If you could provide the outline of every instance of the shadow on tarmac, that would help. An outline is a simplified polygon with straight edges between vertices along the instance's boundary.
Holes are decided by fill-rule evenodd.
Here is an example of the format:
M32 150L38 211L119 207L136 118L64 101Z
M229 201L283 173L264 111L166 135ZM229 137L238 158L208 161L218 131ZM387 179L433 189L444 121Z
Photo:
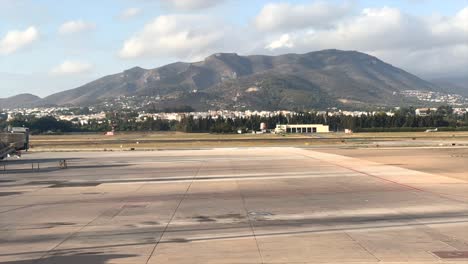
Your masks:
M101 264L108 263L112 260L133 257L137 255L119 254L104 254L101 252L86 252L84 253L78 253L60 254L48 256L40 259L22 260L16 261L0 262L0 264L33 264L31 263L40 264L64 263L71 264Z
M62 160L64 160L65 159L61 158L51 158L31 159L16 159L10 158L10 159L2 161L0 164L0 166L3 166L5 163L8 167L8 165L21 165L25 164L29 165L32 163L40 163L38 164L45 163L49 163L53 162L57 163ZM67 158L65 160L70 161L82 160L80 159L82 158Z
M306 234L365 230L375 230L391 228L402 228L424 226L429 224L434 225L460 224L468 222L468 214L465 212L460 213L438 212L426 214L388 215L331 217L295 220L270 220L264 219L258 220L254 220L253 224L255 228L278 228L274 232L257 233L256 237L300 234ZM194 225L167 230L166 232L175 235L179 234L184 243L189 242L243 238L253 236L251 235L236 235L235 230L249 225L245 217L244 221L229 223L230 224L211 222L207 222L194 228ZM130 244L121 244L101 246L74 248L74 250L90 250L98 248L116 247L120 246L152 244L154 241L146 241L147 235L161 232L161 226L154 225L145 227L122 229L122 228L111 231L95 231L88 233L81 233L80 237L93 241L97 239L102 239L106 241L117 241L124 237L132 236L136 243ZM55 240L60 237L64 234L43 234L45 235L24 237L20 239L0 239L0 249L3 244L37 243ZM201 239L183 238L184 234L188 232L218 233L221 231L226 234L221 236L205 237ZM0 256L4 256L31 253L41 253L39 252L24 252L22 253L0 253ZM292 227L305 229L294 231L287 231ZM173 243L179 241L163 241L159 243ZM233 234L228 234L231 229ZM218 219L215 215L212 219Z
M19 165L24 165L28 167L21 168L9 169L8 168L4 171L2 171L0 166L0 173L7 174L15 174L42 173L46 173L63 170L63 168L58 167L58 160L57 163L52 166L49 164L43 164L39 163L40 165L39 170L37 167L37 163L34 163L34 168L30 167L32 163L24 163ZM105 164L99 165L75 165L69 164L66 170L77 169L91 169L112 168L127 167L133 164L119 164L103 165ZM50 165L46 167L45 165Z

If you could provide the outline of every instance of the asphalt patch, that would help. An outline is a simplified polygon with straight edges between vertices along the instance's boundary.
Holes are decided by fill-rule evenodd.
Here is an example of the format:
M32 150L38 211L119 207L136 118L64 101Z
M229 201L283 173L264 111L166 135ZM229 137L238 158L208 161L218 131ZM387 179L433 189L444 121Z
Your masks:
M50 223L46 223L40 226L40 227L45 229L46 228L48 229L57 227L66 226L71 226L76 225L75 223L63 222L52 222Z
M15 195L22 194L22 192L0 192L0 197Z
M192 218L195 219L199 222L216 222L216 220L211 218L207 216L197 216Z
M144 221L146 222L141 222L141 224L146 225L159 225L160 223L156 221Z
M7 183L16 182L16 180L0 180L0 183Z
M249 212L249 215L254 216L272 216L273 214L269 212L257 211L253 211Z
M440 258L443 259L468 259L468 251L441 251L437 252L432 252Z
M240 214L227 214L223 215L219 215L215 217L217 218L220 219L244 219L245 217Z
M190 241L184 238L175 238L170 240L169 240L165 243L186 243L190 242Z
M61 188L78 187L95 187L100 185L102 183L86 182L65 182L61 183L58 183L50 186L47 188Z
M56 181L33 181L23 184L26 185L53 185L58 184L64 182L62 181L58 181L54 180Z

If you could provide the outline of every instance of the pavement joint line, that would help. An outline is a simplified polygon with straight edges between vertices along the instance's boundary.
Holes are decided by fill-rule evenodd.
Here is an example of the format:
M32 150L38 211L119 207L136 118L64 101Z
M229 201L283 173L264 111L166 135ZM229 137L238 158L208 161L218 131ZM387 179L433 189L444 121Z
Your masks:
M430 237L439 241L454 249L454 251L460 250L468 248L468 244L465 242L458 239L457 238L448 236L428 226L427 223L422 223L420 222L416 219L412 219L410 220L420 224L422 224L421 225L419 229Z
M188 195L188 193L192 185L199 174L202 168L204 163L202 161L201 163L193 177L192 181L190 182L183 195L181 199L177 205L171 217L162 232L158 240L150 253L148 258L145 263L148 264L150 260L156 251L158 246L162 240L170 224L173 220L180 206L185 199Z
M20 183L10 184L9 186L17 187L18 186L23 186L26 184L24 183L34 182L34 178L24 178L21 184ZM70 174L69 178L70 177L80 177L83 175L81 174ZM86 182L83 180L77 180L75 181L70 181L73 182ZM101 175L109 176L113 176L113 174L103 174ZM57 179L60 180L64 181L67 180L68 182L68 179ZM325 166L328 167L332 167L331 165L329 166ZM135 174L139 174L137 173L132 173ZM245 175L249 175L247 174L242 174ZM144 174L146 173L142 173L140 174ZM293 167L295 166L290 166ZM265 174L268 175L270 174ZM320 167L322 167L321 165ZM269 168L271 168L270 166ZM138 179L137 177L136 179Z
M32 193L37 192L46 188L48 188L48 186L41 186L43 187L38 187L35 189L29 192L30 193ZM16 199L16 197L11 197L13 198L7 199L3 202L7 202L6 203L10 201L14 201L12 200ZM0 214L3 213L5 212L0 212Z
M246 203L245 198L242 192L239 182L237 180L235 181L242 201L243 208L246 214L249 224L251 230L257 249L261 262L263 264L265 263L263 255L261 252L254 226L252 222L251 216L248 210ZM235 173L236 170L236 166L232 166L232 163L231 165L233 169Z
M9 209L5 211L1 211L0 214L8 213L14 211L19 210L30 207L33 207L33 205L26 205L24 206L20 206L15 208Z
M283 175L293 175L291 176L298 175L321 175L324 173L304 172L292 172L280 173L275 172L271 173L261 173L239 174L227 174L211 175L207 175L203 177L210 178L215 178L213 179L224 177L237 177L242 178L240 177L256 176L260 176ZM127 180L131 181L146 180L157 180L161 179L162 180L191 179L194 178L191 176L176 176L172 177L150 178L135 178L113 179L103 179L95 182L100 182L104 183L106 182L123 181ZM339 172L335 172L333 173L326 173L329 175L340 174ZM73 182L90 182L88 181L70 181Z
M119 244L107 245L97 246L77 247L68 249L60 250L55 251L58 252L67 252L77 250L92 250L108 248L112 248L123 247L132 246L149 245L154 243L134 243L130 244L126 243L124 244ZM16 256L21 255L36 254L45 252L42 249L41 251L23 252L18 252L7 254L0 253L0 256ZM38 259L34 261L37 261L41 259Z
M125 209L125 205L127 204L127 201L130 195L128 195L122 199L121 200L122 204L120 210L119 210L114 214L112 215L111 219L115 218L118 215ZM142 184L137 188L136 189L136 190L129 192L128 193L134 192L136 193L145 185L144 183ZM90 225L92 223L91 221Z
M366 230L374 227L369 227L365 227L341 228L333 228L325 230L307 230L284 232L275 232L267 234L266 233L257 235L257 236L262 237L278 237L289 236L297 234L312 233L318 233L316 234L325 233L329 233L342 232L345 230L357 231L361 231ZM190 239L190 242L196 242L214 240L226 240L230 239L251 238L253 235L238 235L236 236L210 237ZM118 245L110 245L94 247L84 247L67 249L63 251L90 249L103 248L128 246L128 244L121 245L117 244ZM401 223L401 225L393 225L379 226L386 228L398 227L413 226L419 226L424 225L420 223L414 222L409 224ZM45 251L36 251L34 252L27 252L7 254L0 254L0 256L7 256L27 254L34 253L41 253ZM135 243L131 245L147 245L151 243ZM445 224L444 222L440 224ZM165 243L164 241L160 243ZM375 261L371 263L376 263Z
M46 251L40 258L34 260L33 263L36 263L41 260L48 255L49 255L71 238L73 237L84 229L89 226L95 221L112 209L112 208L105 210L90 221L84 225L82 225L79 229L74 232L73 232L60 242L51 249ZM130 197L130 193L135 192L142 188L143 185L139 187L138 186L137 190L127 192L127 196L121 200L125 200ZM119 212L120 214L121 210L116 214L112 216L115 217ZM119 206L121 206L121 208L124 208L124 204Z
M219 178L199 179L195 179L196 182L212 182L233 181L249 181L279 179L294 179L321 178L344 177L357 177L357 175L352 176L330 175L319 176L301 175L293 176L261 177L256 177L226 178L227 179ZM183 180L164 180L158 181L160 180L155 180L151 181L151 180L141 182L135 181L137 182L107 182L101 184L118 185L122 185L139 183L152 184L180 183L192 182L190 179L185 179Z
M344 235L345 233L346 235L347 236L358 245L359 245L359 247L365 251L374 258L375 258L377 262L381 262L382 260L380 259L368 249L357 240L353 237L346 231L344 231Z
M361 239L358 234L367 232L369 232L365 230L374 230L378 233L382 232L386 232L387 229L389 233L390 231L394 237L398 241L399 237L398 233L402 231L398 230L405 230L407 225L406 224L406 220L400 223L396 222L391 223L383 222L378 222L381 220L377 219L379 221L369 223L364 226L352 224L351 225L345 224L347 225L336 224L335 228L341 228L341 230L331 231L332 232L340 233L347 232L359 241L365 246L368 246L368 248L373 248L366 245L366 239ZM414 224L408 226L417 226L414 229L411 227L408 229L417 230L415 232L420 234L422 233L424 237L425 227L426 225L435 230L441 229L442 231L444 226L439 227L439 225L444 225L452 226L452 223L458 221L463 220L465 224L453 224L455 230L462 233L455 233L458 234L464 234L464 228L468 222L466 221L468 218L460 218L456 216L447 218L445 212L438 212L440 216L432 217L428 217L429 220L425 220L422 218L419 220L412 223L410 221L409 224ZM189 191L188 195L185 199L180 206L180 211L175 212L175 219L171 222L169 227L166 232L162 235L161 244L158 248L158 250L155 254L154 258L151 258L150 263L154 261L159 262L160 253L165 247L165 243L177 243L169 246L176 248L176 251L181 251L178 246L177 241L173 241L169 238L172 238L171 232L178 228L179 218L188 205L187 204L193 197L195 188L198 192L198 187L203 187L204 184L196 182L195 180L194 184ZM272 230L267 229L263 230L261 225L257 225L255 216L251 216L254 224L256 233L255 236L258 237L258 241L262 244L261 248L264 249L260 252L265 255L266 260L268 263L269 258L265 251L263 242L265 241L261 235L270 236L275 236L274 231L297 231L305 229L307 231L312 232L316 229L315 225L313 221L305 221L306 225L293 228L291 230L283 228L279 225L279 227ZM378 167L373 166L377 168L372 168L366 169L368 168L366 164L363 165L366 167L361 167L353 162L357 161L357 162L361 161L358 159L348 162L348 160L337 158L330 156L324 156L318 155L318 158L324 158L322 159L338 162L348 166L375 174L379 176L393 180L396 180L392 177L398 175L395 173L389 173L381 174ZM423 198L428 199L423 202L425 203L429 201L430 205L434 202L433 206L443 205L447 205L447 208L453 208L453 205L456 205L456 203L449 202L444 199L438 199L438 197L434 197L423 195L421 192L418 196L418 193L404 189L401 189L401 191L409 195L409 197L414 197L418 199ZM157 229L160 231L154 234L155 230L152 229L144 231L151 236L151 233L153 233L153 239L147 240L144 252L141 260L144 261L148 256L149 251L155 246L156 239L155 239L160 232L162 227L164 227L165 223ZM169 206L169 215L167 214L167 210L164 214L166 219L170 216L175 206L179 200L188 184L184 183L183 185L177 185L175 191L171 192L176 194L175 199L171 198L173 204ZM65 243L62 247L58 248L56 252L53 252L52 256L57 255L67 253L66 249L72 246L77 238L77 237L86 236L89 230L85 229L78 234L69 241ZM248 189L245 187L249 186L249 182L240 181L236 182L242 187L243 193L245 197L247 205L253 210L256 205L255 199L251 201L251 196ZM185 238L189 238L188 242L196 241L194 242L204 241L200 239L212 240L216 240L212 244L217 244L216 239L216 235L213 236L213 233L207 232L201 232L208 236L204 237L193 236L189 234L182 233L180 234L184 234ZM91 224L93 225L107 225L112 222L109 219L113 213L115 213L117 205L114 200L113 205L114 210L112 210L111 214L108 214L103 217L104 221L100 222L101 218ZM385 187L386 183L382 181L375 181L371 178L367 178L359 172L359 175L363 177L361 178L365 183L369 182L379 187ZM254 248L252 244L253 241L251 235L250 238L245 238L244 242L248 240L251 246L249 250L253 252L253 255L256 260L256 264L260 262ZM411 185L424 189L429 187L413 181L409 182L403 181L403 183ZM111 234L101 234L105 237L109 238L115 242L119 242L119 240L114 240L112 234L113 236L116 232L113 226ZM344 187L348 187L351 189L353 185L353 181L357 179L353 178L349 180L345 179ZM321 163L312 160L309 157L299 160L310 164ZM201 178L205 175L208 170L209 165L206 165L199 174L200 174L199 178ZM144 183L136 183L131 186L131 190L135 190L139 186L149 186ZM403 227L390 228L392 227L381 227L381 224L391 224L400 225ZM341 170L343 174L347 174L354 175L351 171L337 168L339 172ZM70 232L64 233L62 232L55 238L60 240ZM228 234L235 235L240 233L236 231L232 232L226 232L220 236L230 235ZM193 168L191 169L192 173L192 178L195 171L196 171L199 164L194 164ZM387 189L397 190L396 195L398 195L400 188L395 186L395 187ZM100 208L100 209L100 210L89 215L91 217L97 213L101 210L106 210L106 207ZM402 208L402 213L411 214L411 211L407 211L406 209ZM230 169L225 162L222 163L223 168ZM240 202L237 198L236 206L240 209ZM241 234L251 234L253 233L244 230ZM234 165L238 166L239 162L238 164L235 160L230 166ZM67 229L67 231L72 231L82 226L81 225L76 228L71 229ZM116 174L126 174L126 171L121 171ZM318 230L318 233L323 232L331 232L328 230L324 230L322 231ZM334 181L334 177L329 179L324 179L327 181ZM460 206L456 206L454 211L460 210ZM425 207L423 207L420 216L424 214ZM117 197L117 202L123 198L122 196ZM442 239L444 238L437 237L436 233L434 239ZM384 166L380 168L383 170L389 168ZM127 205L132 205L131 201L127 201ZM38 257L45 251L41 251L36 257ZM244 221L243 226L245 229L247 223ZM306 168L302 168L305 170L310 170L307 165ZM254 166L256 163L250 163L250 166ZM440 190L436 187L434 190L436 192ZM138 193L137 196L144 195L143 193ZM394 196L389 196L388 199L393 199ZM382 213L380 211L376 214L380 216ZM236 197L236 192L234 188L234 197ZM238 240L240 238L233 237L234 240ZM22 252L25 256L29 252ZM397 171L405 172L406 171L394 169ZM417 216L419 211L414 213L415 216ZM129 232L133 232L133 229L129 229L128 228ZM415 205L418 206L419 202L416 201ZM431 221L436 221L433 226ZM102 246L109 247L100 243L98 243ZM70 192L63 188L64 192ZM381 209L387 209L384 205ZM115 220L119 220L120 214ZM90 220L87 216L84 220ZM351 231L354 229L360 229L357 231ZM23 250L28 248L17 248ZM411 175L410 171L408 171L408 175ZM336 206L336 208L340 208L342 206ZM329 227L334 227L334 223ZM238 241L242 244L242 239ZM127 250L124 247L122 250L123 251ZM365 223L366 218L364 221L359 221ZM177 163L173 165L177 167ZM356 181L360 181L359 177ZM117 186L109 186L114 188ZM118 249L114 251L122 251ZM12 218L13 220L19 218ZM159 187L165 187L163 186L156 186ZM399 177L396 181L399 181ZM260 184L264 184L262 181ZM125 197L125 191L123 195ZM39 192L34 194L40 194ZM138 204L138 201L134 202ZM361 215L358 212L357 215ZM272 222L271 225L275 225ZM366 226L369 229L365 229ZM364 231L358 231L362 229ZM284 234L287 236L290 234ZM225 237L220 239L226 239ZM13 251L12 254L16 254ZM125 186L121 189L126 188ZM356 247L355 249L360 250ZM276 153L273 152L272 155ZM343 160L346 162L341 162ZM449 220L453 222L452 222L448 222ZM322 227L317 227L318 229ZM125 230L124 228L120 230ZM295 236L294 234L290 236ZM154 191L153 194L149 195L154 195ZM332 207L335 208L335 205ZM214 233L215 235L218 232ZM158 174L157 172L154 174ZM81 224L85 224L85 222ZM14 224L10 226L14 226ZM93 236L95 235L93 232ZM281 241L282 239L278 239ZM282 243L284 243L285 239ZM283 153L279 154L282 155ZM231 184L228 185L232 186ZM346 230L351 229L348 231ZM137 242L140 240L135 241ZM49 257L50 255L46 256ZM401 175L406 176L407 175ZM386 187L392 187L391 186ZM307 202L310 203L310 201ZM179 213L179 215L176 214ZM314 155L316 154L311 154ZM368 165L371 166L373 165ZM400 173L403 174L405 173ZM33 190L35 189L30 189ZM428 189L431 190L433 189ZM37 198L32 198L35 199ZM315 210L310 210L313 211ZM155 212L150 212L153 213ZM187 223L182 223L185 224ZM282 235L277 235L280 236ZM143 242L145 241L140 241ZM92 250L95 251L97 250ZM193 262L193 257L192 260ZM312 261L314 260L309 260Z
M455 250L460 250L459 246L462 245L463 248L466 248L468 245L466 242L462 241L459 240L454 237L452 237L448 236L437 230L428 226L429 225L433 225L434 223L423 222L418 219L413 213L407 213L397 210L398 213L406 216L408 221L413 225L417 226L417 228L427 235L441 242L454 249Z
M394 181L369 173L365 172L345 166L342 165L338 163L334 163L330 161L316 158L309 155L296 153L296 154L303 155L310 158L331 164L346 169L374 178L390 183L397 185L404 188L423 193L425 193L438 196L438 197L443 198L450 201L455 202L461 203L465 205L467 204L467 202L456 199L449 197L446 196L440 193L430 191L422 189L405 184ZM338 155L336 156L340 156L342 155ZM354 158L352 159L356 159L358 158Z
M60 242L51 249L46 251L45 252L40 258L34 260L33 263L36 263L42 260L43 259L52 252L57 251L55 250L67 241L85 228L108 211L109 210L103 210L105 211L100 214L99 214L89 222L78 229L77 231L73 232L67 236Z
M236 177L236 175L210 175L196 178L195 181L213 181L236 180L261 180L289 178L312 178L335 177L343 177L339 172L333 173L322 173L304 172L302 173L295 173L273 174L257 174L244 174L240 177ZM188 177L184 176L182 177L175 177L153 178L140 178L108 179L91 181L81 180L77 180L65 181L68 183L89 183L112 184L132 184L141 183L145 184L150 183L162 183L185 182L189 182L193 179ZM53 184L45 184L45 187L39 188L42 189L50 187L48 186L53 186ZM356 175L348 175L344 177L353 177L360 175L360 173L356 173ZM26 194L26 195L30 195L33 191ZM40 182L38 185L42 185Z
M236 181L242 201L244 209L246 213L250 228L256 245L259 256L260 256L261 262L263 264L265 263L263 255L260 248L255 230L252 222L251 217L245 203L245 198L243 195L239 185L237 181Z

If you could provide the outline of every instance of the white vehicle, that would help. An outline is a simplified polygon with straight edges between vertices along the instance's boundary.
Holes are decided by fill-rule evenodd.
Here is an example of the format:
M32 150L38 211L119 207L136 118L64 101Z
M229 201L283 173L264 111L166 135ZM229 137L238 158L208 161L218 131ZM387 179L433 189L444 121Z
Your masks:
M429 129L425 131L426 133L437 132L438 132L438 128L434 128L436 129Z

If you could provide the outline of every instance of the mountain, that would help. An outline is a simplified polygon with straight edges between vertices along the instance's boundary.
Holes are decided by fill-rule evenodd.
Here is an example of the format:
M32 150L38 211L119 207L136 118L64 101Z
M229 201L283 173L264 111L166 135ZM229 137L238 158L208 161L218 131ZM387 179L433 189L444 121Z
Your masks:
M152 103L157 107L170 107L184 105L191 105L198 109L222 108L229 109L308 109L343 105L356 106L376 105L380 106L399 105L411 103L411 99L403 98L397 94L403 90L432 90L436 87L430 83L367 54L354 51L326 50L304 54L288 54L276 56L264 56L260 55L242 56L232 53L220 53L212 55L200 62L190 63L179 62L153 69L145 69L136 67L114 75L107 76L77 88L51 95L42 100L41 104L76 105L87 105L94 104L106 99L122 96L130 96L159 98Z
M30 94L21 94L7 98L0 98L0 109L4 109L15 108L19 106L23 107L32 106L41 102L41 98L37 96Z
M463 76L463 77L459 76L461 77L449 77L434 79L430 81L435 84L439 87L440 87L443 92L457 94L467 97L468 97L468 77Z

